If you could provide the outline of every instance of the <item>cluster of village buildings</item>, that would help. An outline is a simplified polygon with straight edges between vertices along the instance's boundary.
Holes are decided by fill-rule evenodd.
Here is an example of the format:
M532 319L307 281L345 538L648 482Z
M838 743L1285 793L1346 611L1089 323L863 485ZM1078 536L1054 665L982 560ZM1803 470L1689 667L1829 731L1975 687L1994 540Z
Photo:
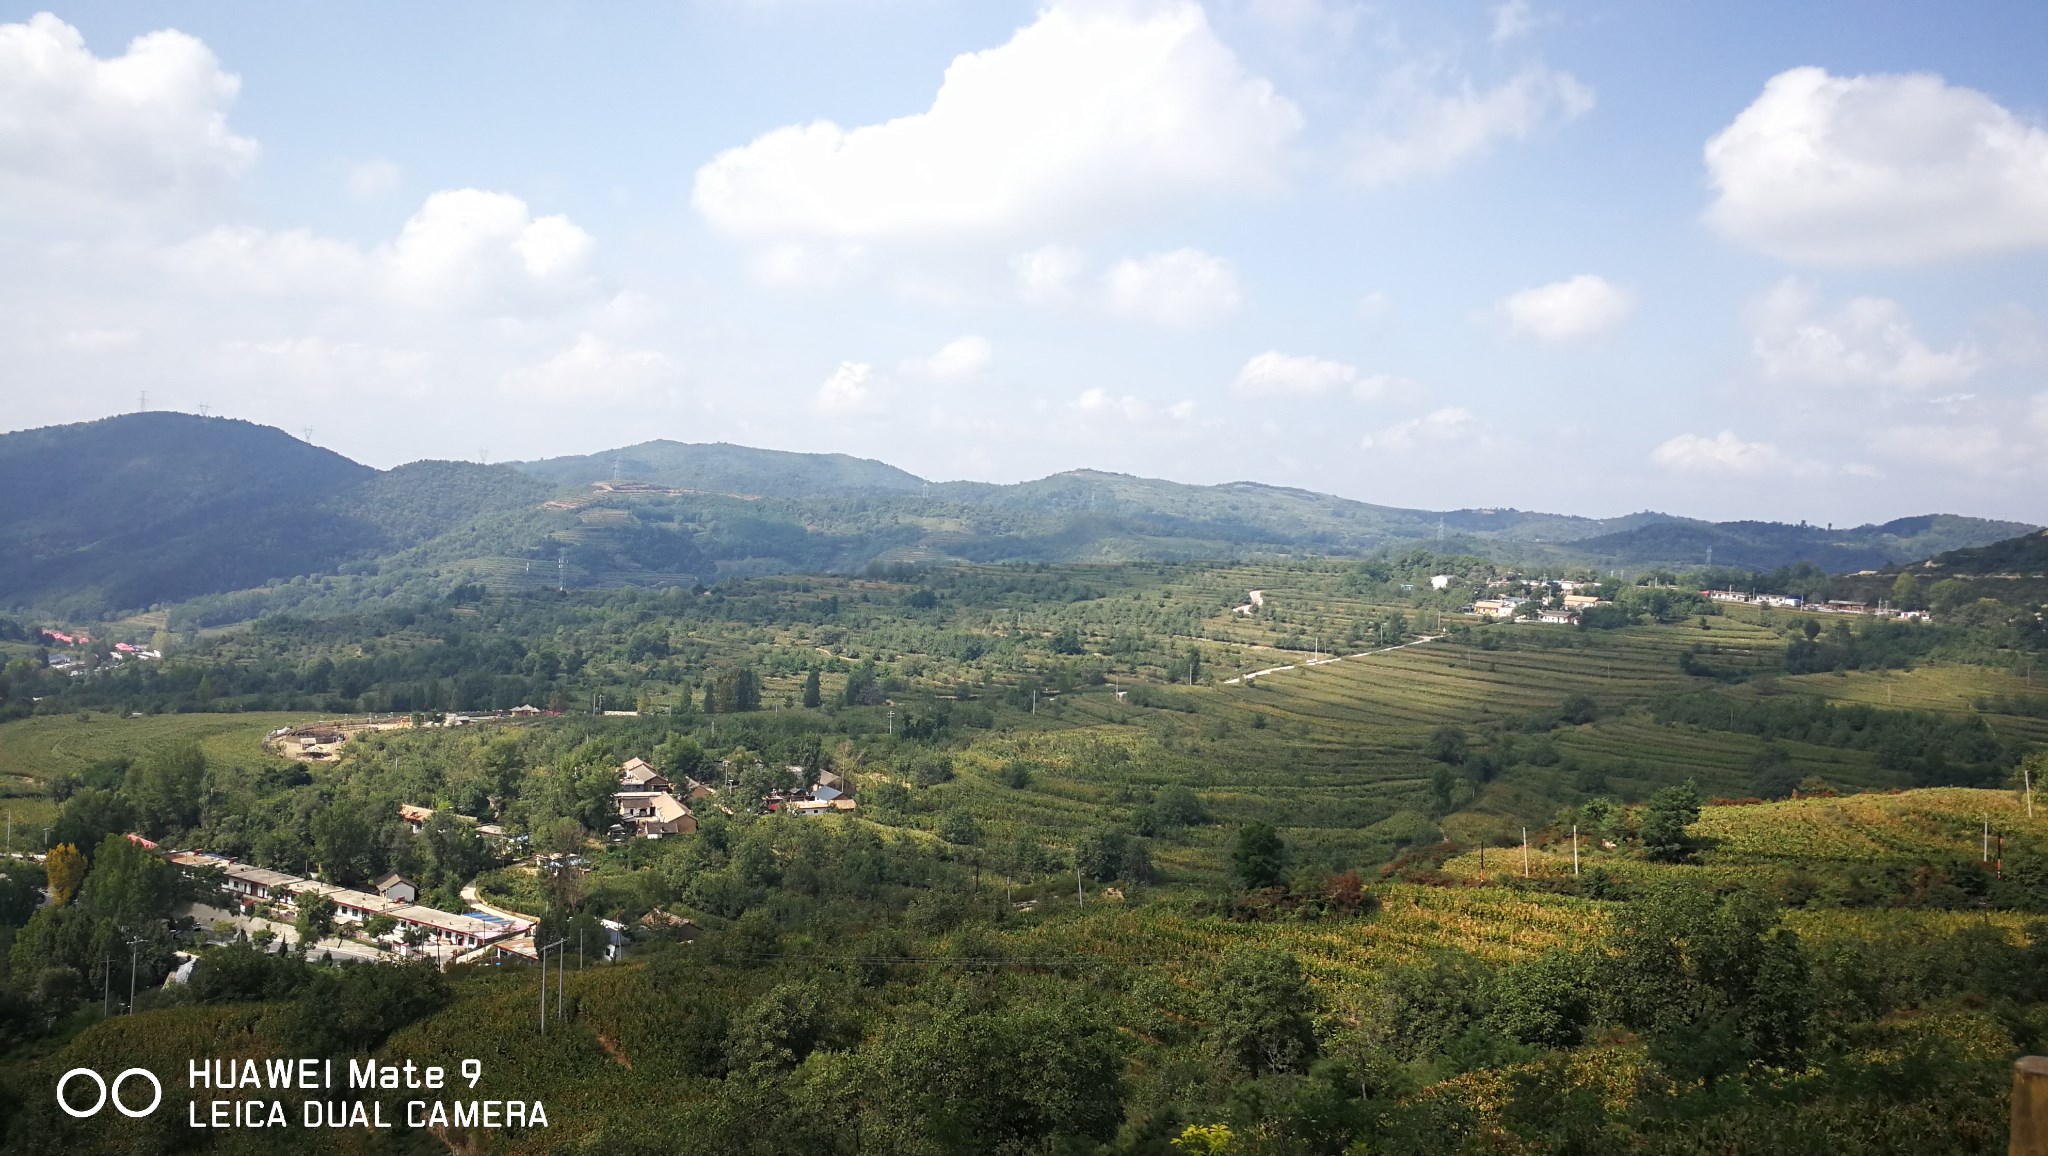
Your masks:
M615 831L647 839L694 832L698 829L693 805L710 805L730 816L732 809L714 798L717 790L685 775L680 786L637 756L622 765L613 803L621 821ZM770 792L764 803L769 811L796 814L816 814L853 811L857 805L844 778L831 770L819 770L815 780L806 787L804 767L789 765L790 786Z
M1874 607L1865 602L1845 600L1807 601L1795 595L1744 592L1732 590L1705 590L1702 595L1716 602L1798 609L1816 613L1869 615L1915 621L1931 621L1932 617L1926 610L1907 610L1888 606L1882 602Z
M529 924L479 913L455 914L417 904L416 885L394 873L383 875L372 884L373 891L356 890L259 867L202 851L173 851L167 860L188 872L219 871L227 891L249 910L263 904L287 912L296 912L302 900L324 896L334 904L336 924L361 926L380 915L392 919L394 927L381 940L394 949L407 949L414 945L467 952L531 930Z
M106 657L108 664L117 665L130 660L159 660L163 657L159 651L124 642L116 642ZM91 635L83 631L72 633L46 628L37 633L44 644L78 648L90 647L92 643ZM75 677L82 677L95 668L86 658L62 653L50 653L47 662L50 669L64 671Z
M1561 607L1542 606L1531 621L1543 624L1578 625L1582 611L1590 607L1612 605L1609 601L1592 594L1579 592L1594 588L1598 583L1562 580L1536 584L1556 587L1560 592ZM1468 612L1496 621L1515 621L1522 616L1524 608L1533 602L1542 603L1543 599L1511 594L1500 594L1493 597L1477 600L1468 608ZM1446 589L1452 580L1447 576L1438 575L1431 578L1432 589ZM1514 583L1514 579L1497 579L1489 586L1506 586Z

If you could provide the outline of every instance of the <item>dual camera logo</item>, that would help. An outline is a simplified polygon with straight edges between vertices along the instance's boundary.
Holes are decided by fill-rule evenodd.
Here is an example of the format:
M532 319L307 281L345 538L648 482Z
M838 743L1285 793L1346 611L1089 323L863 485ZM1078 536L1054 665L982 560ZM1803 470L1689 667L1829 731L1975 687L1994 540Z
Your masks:
M56 1100L59 1107L74 1119L96 1116L110 1101L121 1114L133 1118L140 1118L152 1114L160 1104L162 1093L161 1084L152 1072L138 1067L126 1069L118 1074L110 1085L97 1071L82 1067L69 1070L59 1080L56 1087ZM132 1108L123 1100L122 1091L124 1083L137 1078L147 1081L154 1091L146 1107ZM97 1088L97 1098L86 1108L75 1107L67 1098L67 1086L81 1077Z

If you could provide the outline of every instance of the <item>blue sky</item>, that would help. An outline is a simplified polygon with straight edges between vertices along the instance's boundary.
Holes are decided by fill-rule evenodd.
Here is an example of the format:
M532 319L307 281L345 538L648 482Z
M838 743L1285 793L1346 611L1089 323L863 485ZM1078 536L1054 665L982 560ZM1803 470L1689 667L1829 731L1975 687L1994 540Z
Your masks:
M76 11L0 5L0 362L8 428L90 419L149 403L272 422L378 466L424 457L523 459L669 437L876 456L930 477L1009 481L1084 466L1206 483L1246 478L1391 503L1857 522L1938 510L2048 521L2048 91L2031 49L2048 41L2042 5L1805 4L1514 3L1364 5L1331 0L978 0L706 0L656 5L96 5Z

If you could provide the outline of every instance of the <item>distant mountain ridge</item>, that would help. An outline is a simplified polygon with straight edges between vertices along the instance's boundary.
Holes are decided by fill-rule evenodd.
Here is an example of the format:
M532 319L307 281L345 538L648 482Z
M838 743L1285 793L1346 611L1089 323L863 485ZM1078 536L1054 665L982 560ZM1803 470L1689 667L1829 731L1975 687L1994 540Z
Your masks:
M726 443L683 443L667 440L656 440L601 453L512 463L513 467L542 480L561 485L582 485L619 478L663 486L737 495L791 498L819 496L864 496L915 493L927 484L926 480L882 462L840 454L811 454L753 448Z
M1020 483L933 482L874 459L658 440L601 453L497 465L428 461L378 471L264 425L173 413L144 413L0 436L0 606L87 618L200 599L202 622L225 622L277 610L416 596L472 580L509 588L689 583L745 573L847 571L879 562L1216 560L1258 556L1351 556L1416 547L1513 559L1530 566L1694 566L1705 563L1765 569L1804 559L1838 570L1870 569L1989 544L2037 529L2023 524L1935 514L1843 530L1760 522L1712 523L1649 511L1605 520L1500 507L1429 512L1247 481L1203 486L1083 469ZM677 493L604 493L592 485L617 478Z

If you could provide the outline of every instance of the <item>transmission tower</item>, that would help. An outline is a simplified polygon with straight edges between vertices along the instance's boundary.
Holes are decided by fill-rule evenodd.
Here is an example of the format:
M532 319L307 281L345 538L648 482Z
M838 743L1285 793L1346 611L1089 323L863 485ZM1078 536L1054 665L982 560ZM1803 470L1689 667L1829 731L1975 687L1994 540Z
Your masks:
M149 408L147 391L144 389L139 392L138 407L138 412L147 412Z

